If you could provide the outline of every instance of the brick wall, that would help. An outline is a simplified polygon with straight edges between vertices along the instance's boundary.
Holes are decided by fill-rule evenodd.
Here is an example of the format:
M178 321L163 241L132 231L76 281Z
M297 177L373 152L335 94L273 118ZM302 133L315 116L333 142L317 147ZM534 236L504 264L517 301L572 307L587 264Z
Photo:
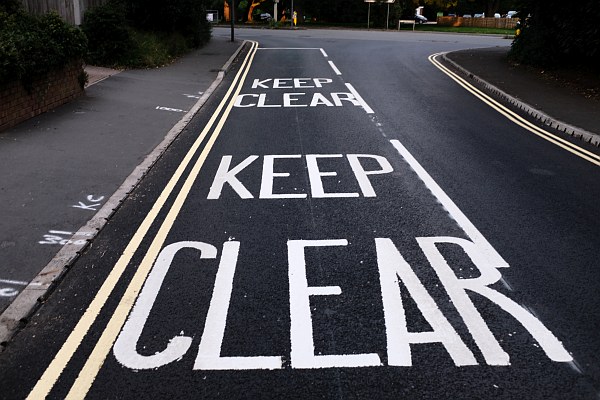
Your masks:
M53 109L77 97L84 92L79 82L79 77L82 72L82 62L72 62L63 69L50 72L45 77L34 80L29 90L19 81L0 86L0 131L4 130L35 116Z

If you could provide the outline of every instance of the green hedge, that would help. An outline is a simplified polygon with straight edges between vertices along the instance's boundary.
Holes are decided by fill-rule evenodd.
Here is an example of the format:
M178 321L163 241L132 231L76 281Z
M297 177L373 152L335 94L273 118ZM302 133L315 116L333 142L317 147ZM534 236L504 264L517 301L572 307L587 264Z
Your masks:
M182 35L188 43L188 47L198 47L210 40L211 30L210 25L206 19L206 6L207 0L121 0L125 5L127 12L127 17L135 28L146 31L150 31L166 33L177 33Z
M0 10L0 84L18 80L26 84L54 69L61 68L74 59L82 59L87 51L87 39L81 30L62 21L58 14L52 13L42 16L32 16L23 11L2 6Z
M91 64L113 67L142 68L158 67L169 63L174 59L207 42L210 38L210 24L206 21L204 4L201 0L172 0L168 2L162 1L112 0L105 4L86 11L82 28L89 40L89 51L85 61Z
M132 39L125 15L125 7L119 2L112 1L104 5L98 6L86 11L84 18L84 22L81 27L88 39L89 43L89 49L86 59L87 63L95 65L116 66L127 65L132 52L136 51L136 44Z

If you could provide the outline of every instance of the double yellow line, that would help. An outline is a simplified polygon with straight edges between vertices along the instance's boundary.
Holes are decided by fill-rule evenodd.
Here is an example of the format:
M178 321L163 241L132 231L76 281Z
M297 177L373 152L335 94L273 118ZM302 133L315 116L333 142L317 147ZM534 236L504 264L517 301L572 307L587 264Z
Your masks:
M600 156L582 148L560 137L537 126L499 103L479 90L455 73L440 63L437 58L444 53L437 53L429 56L429 61L461 86L488 105L511 121L527 130L544 139L600 167Z
M207 124L184 158L143 221L85 312L59 351L29 394L28 399L40 399L48 396L77 350L101 311L148 232L191 163L200 150L200 154L184 182L143 259L135 273L110 320L67 395L67 399L83 399L88 393L124 323L179 213L208 155L217 139L243 85L258 47L258 42L251 42L251 47L225 96ZM203 147L203 141L212 132Z

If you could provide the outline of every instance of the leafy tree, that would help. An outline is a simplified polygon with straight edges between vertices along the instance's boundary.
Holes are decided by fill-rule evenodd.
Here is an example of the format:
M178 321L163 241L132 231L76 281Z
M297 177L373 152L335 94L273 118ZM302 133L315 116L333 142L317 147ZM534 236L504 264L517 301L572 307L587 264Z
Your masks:
M581 0L577 5L575 13L572 4L557 0L523 0L519 8L522 25L521 33L513 42L511 52L512 58L522 63L546 67L566 65L580 65L600 68L600 27L598 23L600 16L600 3L596 0Z
M98 6L86 11L84 18L84 22L81 27L88 39L89 47L86 62L96 65L117 65L123 61L135 47L128 28L125 13L124 5L119 2L111 1L104 5Z
M192 46L196 47L209 40L210 36L210 26L206 19L206 0L200 0L120 0L125 3L128 17L131 21L133 26L143 30L164 32L168 33L177 32L189 39Z
M1 0L0 3L0 12L2 12L8 14L15 14L23 11L22 1L18 0Z

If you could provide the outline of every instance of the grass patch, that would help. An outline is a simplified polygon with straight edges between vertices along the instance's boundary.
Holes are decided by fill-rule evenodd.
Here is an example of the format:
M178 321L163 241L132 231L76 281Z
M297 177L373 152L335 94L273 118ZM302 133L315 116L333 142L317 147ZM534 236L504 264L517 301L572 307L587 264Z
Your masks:
M88 39L88 50L85 60L88 64L100 66L122 68L153 68L163 66L172 62L177 58L189 52L210 38L210 26L206 22L207 30L202 30L200 26L193 32L186 31L184 26L179 29L170 29L158 30L130 24L127 15L124 3L115 0L91 9L86 12L82 29Z
M367 25L366 20L365 22L355 23L346 23L324 22L305 22L298 26L300 27L313 28L338 28L343 29L341 28L356 29L367 29ZM373 27L373 23L371 21L371 29L380 29ZM288 24L289 26L289 21Z
M163 66L168 64L178 57L185 54L191 50L188 46L185 38L180 34L176 33L168 34L153 32L147 32L131 29L130 34L133 44L133 49L123 61L121 67L136 68L153 68Z

